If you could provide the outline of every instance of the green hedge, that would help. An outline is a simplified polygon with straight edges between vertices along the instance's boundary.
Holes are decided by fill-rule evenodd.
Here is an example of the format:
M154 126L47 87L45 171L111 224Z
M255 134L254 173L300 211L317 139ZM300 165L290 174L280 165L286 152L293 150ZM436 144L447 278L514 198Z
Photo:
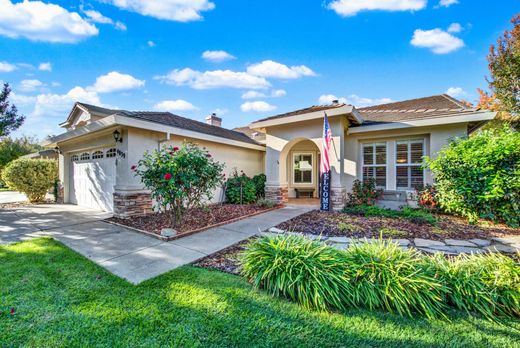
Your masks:
M266 176L262 173L251 178L242 171L239 173L235 170L234 172L227 181L226 186L226 198L229 203L236 204L250 204L265 196L265 188Z
M436 199L442 209L448 212L462 215L474 222L479 218L484 218L506 223L512 226L520 226L520 161L520 132L505 127L480 132L467 138L457 139L440 151L437 158L433 159L427 158L426 162L435 176Z
M57 161L53 160L39 159L32 159L20 158L9 163L4 169L2 173L2 177L10 189L22 192L26 194L30 202L39 202L44 201L46 193L52 188L58 176L58 168Z
M502 316L520 316L520 269L517 262L502 254L464 255L447 260L441 257L423 255L413 249L404 250L396 243L381 241L355 244L344 250L338 250L323 243L292 235L260 238L252 241L241 256L242 272L255 286L263 288L273 295L286 297L309 308L343 310L350 307L357 307L386 310L408 316L418 313L428 318L445 317L450 308L465 310L472 316L476 312L494 320Z
M422 209L416 209L406 206L402 207L401 210L395 210L383 208L373 205L360 205L351 207L345 206L342 211L349 214L370 217L402 218L420 224L426 224L435 225L437 221L431 213Z

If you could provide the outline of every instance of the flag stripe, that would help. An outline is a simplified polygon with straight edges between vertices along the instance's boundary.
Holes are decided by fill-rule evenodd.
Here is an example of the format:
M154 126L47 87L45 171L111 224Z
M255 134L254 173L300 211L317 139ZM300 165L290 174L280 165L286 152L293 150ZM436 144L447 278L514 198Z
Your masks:
M330 151L330 147L332 140L332 134L328 120L327 114L325 112L324 115L323 137L322 142L322 148L320 168L320 174L327 173L330 169L330 160L329 155Z

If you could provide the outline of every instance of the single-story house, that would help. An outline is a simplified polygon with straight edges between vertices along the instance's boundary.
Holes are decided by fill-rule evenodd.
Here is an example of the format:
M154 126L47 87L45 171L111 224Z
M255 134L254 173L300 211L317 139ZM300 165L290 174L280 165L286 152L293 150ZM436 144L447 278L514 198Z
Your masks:
M57 160L58 158L58 153L53 149L45 149L33 153L22 156L22 158L33 159L50 159Z
M227 175L236 168L250 175L265 173L267 177L266 196L278 202L287 202L289 198L318 196L318 175L324 112L328 116L333 138L331 150L331 195L334 208L341 208L355 179L375 178L378 186L385 190L385 199L406 200L406 193L433 180L431 174L421 166L423 156L433 156L454 137L466 135L495 117L495 113L470 107L446 94L361 108L335 101L329 105L314 106L258 120L248 126L231 130L221 127L221 119L214 114L207 117L205 123L164 112L144 112L109 109L77 102L62 125L67 131L51 139L47 146L59 148L60 178L63 185L63 201L113 212L115 216L123 217L145 213L151 210L152 203L149 193L131 170L145 152L166 145L178 145L187 140L206 147L218 161L225 163ZM214 202L225 198L219 189L214 196Z

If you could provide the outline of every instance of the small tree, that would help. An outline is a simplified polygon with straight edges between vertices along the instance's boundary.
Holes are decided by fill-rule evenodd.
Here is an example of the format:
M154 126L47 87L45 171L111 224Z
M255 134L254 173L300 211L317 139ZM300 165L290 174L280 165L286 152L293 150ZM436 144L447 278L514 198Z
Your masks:
M26 117L22 115L18 115L18 111L15 105L10 105L9 98L8 100L11 89L8 83L4 83L2 90L0 93L0 137L9 135L13 131L19 128L23 123Z
M496 96L499 102L499 105L503 107L503 111L509 112L514 116L520 115L520 14L516 14L511 20L514 28L510 31L505 31L502 37L498 38L496 46L492 45L489 52L488 59L491 77L488 81L492 93L491 97Z
M149 189L159 208L170 215L174 227L181 223L185 210L201 206L207 201L211 199L215 189L222 185L223 179L222 172L224 165L216 162L208 152L191 143L185 142L180 148L171 146L145 153L142 159L132 169L141 179L144 185Z
M25 136L17 139L14 139L7 137L0 139L0 176L3 169L8 163L22 156L42 149L42 147L37 143L36 139L29 137ZM0 181L0 187L4 183Z
M37 159L28 159L23 158L10 162L5 168L2 174L3 179L11 189L17 190L26 194L30 202L39 202L44 201L46 193L53 187L58 175L58 168L57 161L53 160Z

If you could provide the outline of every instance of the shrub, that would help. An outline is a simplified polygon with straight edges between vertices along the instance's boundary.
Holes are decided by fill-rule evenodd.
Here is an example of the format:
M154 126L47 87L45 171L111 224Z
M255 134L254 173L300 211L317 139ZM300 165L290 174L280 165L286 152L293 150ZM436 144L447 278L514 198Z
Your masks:
M242 170L240 176L235 168L233 175L227 180L226 187L226 195L227 201L233 204L247 204L255 202L257 198L255 184L250 177L248 177Z
M391 227L384 227L379 230L380 234L386 237L395 238L402 238L407 236L408 234L408 232L404 231Z
M265 198L260 198L256 201L256 205L260 207L267 208L273 208L275 205L276 207L276 202L273 201Z
M254 286L263 288L272 295L286 297L308 308L324 309L328 308L345 309L349 301L343 297L345 293L351 293L351 286L346 275L347 266L341 253L337 250L315 241L310 240L300 236L288 235L282 235L270 238L266 237L257 239L250 243L245 252L241 255L242 273L251 280Z
M490 319L494 319L496 315L503 316L520 316L520 267L513 259L498 253L489 253L487 254L476 254L470 255L462 254L451 259L447 259L441 255L426 257L423 261L424 267L434 273L435 277L442 281L448 289L446 294L449 304L468 313L477 312Z
M265 197L265 193L266 175L264 174L259 174L254 176L253 176L252 180L255 186L256 195L259 199Z
M428 185L416 190L417 196L418 197L417 202L420 208L431 211L435 211L438 210L438 204L436 196L437 193L435 187L432 185Z
M420 209L416 209L406 206L401 208L401 210L395 210L387 209L372 205L361 205L352 207L346 206L342 212L354 215L369 217L403 218L415 223L422 224L426 224L435 225L436 221L435 217L429 212Z
M471 223L481 218L504 222L511 226L520 226L520 173L520 133L506 127L497 129L492 129L480 132L468 138L457 139L440 151L437 158L433 159L427 158L426 162L435 176L437 193L436 197L441 208L449 212L459 214L470 219Z
M376 183L375 179L371 178L363 182L356 179L353 184L352 191L348 193L347 201L346 206L372 205L382 196L383 190L376 188Z
M158 207L170 215L174 226L181 222L186 210L200 206L212 197L213 191L223 183L222 172L224 165L214 161L208 152L191 143L185 142L180 148L169 146L161 149L146 153L136 166L131 167L141 179L143 183L151 192L152 197L156 200Z
M46 193L52 188L58 175L58 168L57 161L53 160L37 159L28 159L22 158L10 162L4 169L2 173L3 179L11 189L22 192L26 194L30 202L39 202L44 201Z
M350 282L353 287L352 300L356 306L365 307L371 309L383 309L403 315L412 316L413 311L422 314L429 318L437 317L443 315L446 305L442 302L445 290L444 285L419 266L422 255L412 249L404 250L396 243L379 240L371 243L355 243L343 252L348 266L348 272L350 276Z

